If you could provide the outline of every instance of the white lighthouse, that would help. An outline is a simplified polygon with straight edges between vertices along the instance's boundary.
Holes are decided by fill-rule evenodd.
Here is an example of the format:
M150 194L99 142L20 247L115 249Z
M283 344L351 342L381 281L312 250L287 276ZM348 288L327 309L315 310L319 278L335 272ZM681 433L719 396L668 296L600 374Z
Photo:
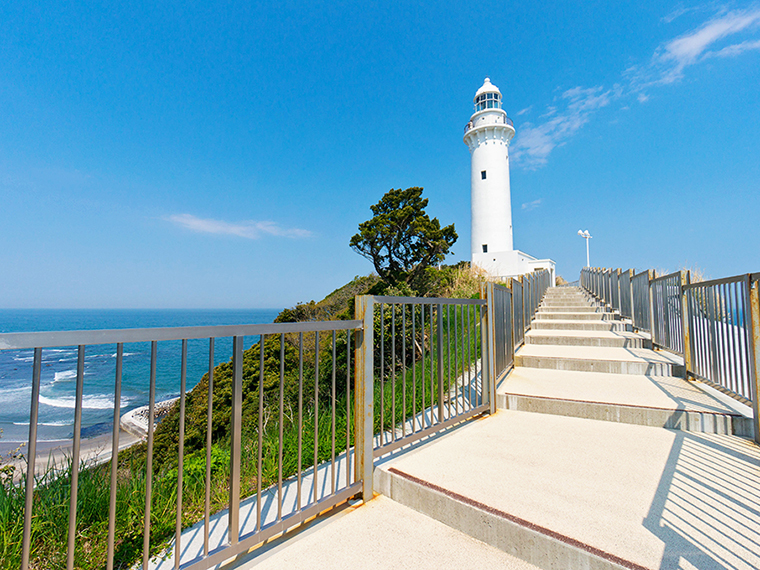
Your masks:
M474 98L475 110L465 128L464 141L471 152L471 263L484 269L494 277L506 278L541 269L550 269L554 274L554 262L548 259L540 260L513 248L513 240L509 167L509 144L515 133L514 125L502 108L502 93L487 77L482 85L477 91Z

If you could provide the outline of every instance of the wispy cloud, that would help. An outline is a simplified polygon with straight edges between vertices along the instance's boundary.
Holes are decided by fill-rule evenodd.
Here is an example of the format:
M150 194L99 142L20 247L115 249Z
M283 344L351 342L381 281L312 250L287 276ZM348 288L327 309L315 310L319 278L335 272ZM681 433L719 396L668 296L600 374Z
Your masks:
M531 202L525 203L523 203L521 207L523 211L524 210L529 211L533 210L537 208L541 205L541 199L538 199Z
M558 112L557 106L550 107L549 112L543 115L547 120L537 125L527 122L520 126L520 135L510 154L512 159L526 168L535 168L546 164L549 154L557 147L566 143L583 125L587 123L592 112L609 104L613 98L617 96L617 88L606 90L600 86L588 88L578 87L567 90L558 98L564 109Z
M734 57L749 51L760 50L760 7L756 6L740 11L704 6L699 6L692 8L681 8L664 17L663 21L669 23L687 12L713 9L714 15L692 30L664 42L657 47L648 62L630 67L621 74L620 82L609 88L604 86L586 87L579 86L566 90L548 105L537 123L526 122L518 125L518 133L510 153L511 159L519 166L529 169L535 169L546 164L549 156L554 149L565 144L587 123L596 111L623 97L636 97L639 103L645 103L650 97L648 92L657 87L675 83L682 78L686 69L709 59ZM528 110L522 110L517 116Z
M760 8L755 8L739 11L721 11L696 28L680 36L661 44L655 51L650 62L643 66L634 66L629 72L632 78L632 89L639 90L661 84L670 84L682 78L686 68L712 57L732 57L751 49L758 49L758 41L747 41L726 45L716 45L740 33L760 30Z
M532 110L533 106L534 105L531 105L519 111L514 115L516 116L520 116L530 112Z
M715 3L710 5L700 5L688 7L681 6L675 9L671 12L662 18L661 21L668 24L671 23L683 15L687 14L687 13L703 11L710 9L713 10L715 9Z
M741 54L747 51L760 49L760 40L754 41L746 41L725 47L719 50L706 53L702 58L705 59L712 57L733 57Z
M195 232L212 234L231 235L248 239L258 239L265 235L292 238L305 238L314 235L310 231L297 228L282 228L277 223L270 221L253 221L231 222L220 220L199 218L191 214L173 214L163 219L178 226Z

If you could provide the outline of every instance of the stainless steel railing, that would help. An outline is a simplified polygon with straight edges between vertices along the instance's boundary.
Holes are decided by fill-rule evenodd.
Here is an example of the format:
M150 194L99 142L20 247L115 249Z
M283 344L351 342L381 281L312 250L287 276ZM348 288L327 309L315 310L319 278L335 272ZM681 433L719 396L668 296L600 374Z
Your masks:
M688 322L691 348L690 369L694 376L713 382L748 400L752 400L752 380L751 344L752 340L750 298L750 274L685 285L689 316Z
M635 328L645 331L651 331L650 306L650 292L649 283L655 276L655 272L650 270L634 275L631 282L632 290L633 314L632 321Z
M649 282L652 298L652 340L655 345L669 350L677 354L684 355L684 334L681 299L682 295L682 273L678 272L656 278Z
M632 288L633 270L628 270L620 273L619 278L620 304L620 313L622 317L633 319L633 293Z
M362 486L350 464L351 433L360 431L351 426L352 411L350 366L351 336L363 324L359 320L272 324L263 325L0 334L0 349L34 349L32 392L25 486L26 494L20 568L29 568L32 548L32 521L35 502L35 469L42 355L47 348L78 346L74 436L71 457L71 485L68 530L67 568L73 568L76 554L78 474L80 462L84 365L87 346L99 344L115 344L114 421L111 450L111 466L106 565L110 570L115 564L116 520L121 515L117 503L120 401L125 343L150 342L149 412L146 448L142 567L147 569L157 543L169 537L157 538L151 527L151 509L153 502L156 375L159 342L181 340L181 348L178 446L177 451L176 519L173 555L174 568L209 568L360 492ZM186 418L188 339L208 339L209 352L205 494L202 539L203 546L190 553L182 533L183 501L183 471ZM231 395L229 452L230 456L227 496L229 507L224 541L211 541L211 427L214 405L214 339L233 337ZM265 459L276 463L276 481L270 481L273 508L262 510L265 420L263 416L265 374L277 387L279 399L275 418L269 418L277 427L275 453ZM255 452L253 458L243 458L243 336L259 335L259 360L256 378L247 388L258 390L258 411L247 416L246 432L256 432L258 437L247 443L246 450ZM297 430L297 459L285 455L292 453L284 447L286 373L297 378L298 407L297 418L290 422L290 427ZM242 467L245 461L255 473L256 516L240 519ZM319 471L318 462L328 452L320 442L320 410L332 414L329 468ZM337 366L341 358L345 365L345 427L335 424L338 400L336 392ZM311 337L316 362L310 368L313 393L306 393L304 383L304 334ZM264 366L265 344L270 337L280 340L274 368ZM320 378L320 335L327 335L329 371ZM304 425L313 424L313 461L304 457ZM284 486L297 487L295 504L285 505ZM341 469L343 481L337 480L336 453L346 449ZM298 351L298 370L286 359L286 346L290 355ZM305 478L310 479L311 493L301 493ZM325 383L331 388L328 394L320 396L320 385ZM286 463L298 465L294 473L283 470ZM320 486L319 479L330 476L330 486ZM345 437L345 441L335 440L341 431ZM250 481L251 472L244 475Z
M494 362L497 378L514 365L514 323L512 307L512 289L501 285L493 285L489 292L493 300L493 317L494 343L495 347L494 354Z
M489 308L487 299L452 299L373 296L370 301L376 324L374 334L375 405L374 456L380 456L454 423L488 411L488 395L483 389L489 380L488 371L480 357L487 352L488 330L484 325L487 321Z
M632 314L631 325L637 329L651 332L653 345L683 356L687 378L694 378L709 382L740 400L751 402L754 412L755 440L760 444L760 273L748 274L691 284L689 271L682 271L658 277L652 269L633 275L630 280L630 296L632 307L627 306L627 278L614 279L620 271L586 267L581 271L580 284L589 293L626 317ZM620 275L632 275L632 269Z
M516 349L524 343L525 333L525 327L523 301L524 297L523 292L523 283L519 280L512 280L512 299L514 308L513 313L514 325L513 323L514 339L514 348Z

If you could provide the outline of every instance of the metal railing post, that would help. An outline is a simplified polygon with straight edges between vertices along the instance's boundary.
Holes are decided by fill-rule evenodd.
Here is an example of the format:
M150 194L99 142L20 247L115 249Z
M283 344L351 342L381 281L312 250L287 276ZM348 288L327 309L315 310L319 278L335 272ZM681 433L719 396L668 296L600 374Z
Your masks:
M753 410L754 438L755 442L760 444L760 278L750 278L750 306L751 330L750 363L753 369L751 375L751 397Z
M34 348L34 355L30 419L27 458L27 466L25 492L24 525L22 539L22 547L21 570L28 570L31 553L32 514L35 477L35 467L40 388L42 353L42 348Z
M514 366L514 357L516 350L515 320L514 315L515 315L514 304L514 295L513 280L511 277L508 281L508 287L510 291L510 304L509 308L511 321L511 341L512 351L511 358L512 366Z
M437 304L437 310L438 314L437 321L437 375L438 407L438 416L439 422L444 421L444 387L443 368L444 364L443 351L443 315L442 304Z
M374 417L373 411L374 389L374 354L373 350L374 338L373 320L374 314L374 297L367 295L355 297L355 318L362 321L362 329L356 331L355 346L355 380L356 384L354 393L355 403L355 477L362 480L362 497L365 502L371 500L373 496L373 459L374 447L373 443Z
M488 383L484 388L484 393L487 390L489 401L489 413L494 414L496 410L495 385L496 374L495 355L495 318L494 295L494 283L488 283L486 291L487 305L486 318L487 342L486 346L488 355Z
M650 269L647 273L647 281L648 279L647 288L648 303L649 319L649 325L651 336L653 349L654 348L655 336L654 309L653 301L652 282L656 275L655 271Z
M233 339L233 352L232 405L230 455L229 522L229 543L233 545L237 544L239 539L240 477L241 473L242 403L243 399L242 390L243 366L243 343L244 337L236 335Z
M689 379L689 371L693 369L693 357L691 343L692 334L691 334L688 296L688 292L684 285L690 284L690 271L681 271L680 277L681 299L681 318L684 358L684 378Z

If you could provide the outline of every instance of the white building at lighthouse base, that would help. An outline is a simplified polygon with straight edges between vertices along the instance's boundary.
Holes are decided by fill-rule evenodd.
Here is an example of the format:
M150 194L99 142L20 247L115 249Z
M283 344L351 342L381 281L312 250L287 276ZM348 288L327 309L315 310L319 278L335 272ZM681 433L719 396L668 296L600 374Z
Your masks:
M536 271L546 270L550 271L552 284L555 282L555 262L550 259L538 259L528 254L518 250L505 251L489 253L473 253L471 263L488 273L490 277L499 280L504 280Z

